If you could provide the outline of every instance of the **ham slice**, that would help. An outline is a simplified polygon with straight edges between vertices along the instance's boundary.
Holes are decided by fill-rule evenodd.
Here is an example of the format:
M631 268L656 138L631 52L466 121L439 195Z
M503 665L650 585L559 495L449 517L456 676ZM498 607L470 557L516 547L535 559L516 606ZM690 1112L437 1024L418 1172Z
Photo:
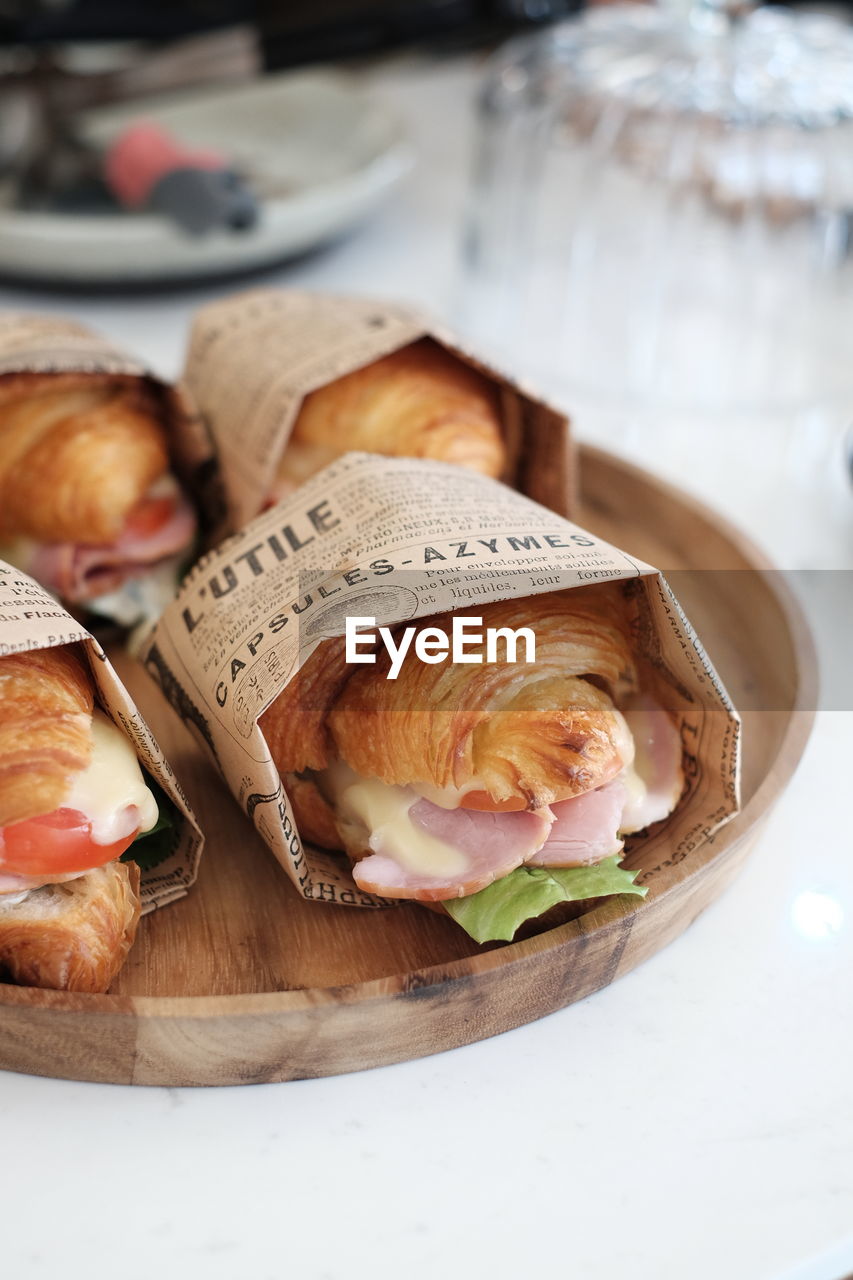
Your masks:
M633 769L628 775L628 793L620 829L626 833L638 831L668 816L676 806L683 790L682 747L679 731L667 712L647 695L636 695L622 712L632 734L635 746Z
M381 827L370 836L370 845L373 853L356 864L353 871L355 882L363 889L385 896L431 901L467 896L474 893L523 864L545 841L553 819L548 810L501 813L462 809L444 809L412 793L412 803L407 814L408 824ZM459 856L437 874L430 874L421 866L414 866L400 842L411 842L420 833L425 833Z
M168 519L152 531L144 534L127 530L111 545L93 545L66 543L46 544L37 548L27 571L63 598L72 602L83 603L118 588L129 578L187 549L195 533L196 524L194 512L186 497L175 487L174 506Z
M619 853L624 844L618 835L638 831L668 816L677 805L683 786L681 735L669 714L647 695L638 695L621 711L633 737L634 758L617 777L604 787L552 805L555 821L546 844L528 861L531 866L568 866L592 864Z
M621 851L623 843L618 834L628 791L621 775L605 786L572 798L554 804L550 807L555 819L546 843L527 860L527 865L537 866L569 867L597 863Z

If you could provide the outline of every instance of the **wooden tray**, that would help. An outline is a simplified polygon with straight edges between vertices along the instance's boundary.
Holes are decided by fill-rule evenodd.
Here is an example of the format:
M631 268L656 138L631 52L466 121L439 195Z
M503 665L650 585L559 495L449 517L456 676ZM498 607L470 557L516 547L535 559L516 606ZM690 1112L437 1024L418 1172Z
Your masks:
M715 514L645 472L600 451L582 450L582 524L672 575L674 587L743 715L743 811L716 836L675 867L665 885L658 876L647 899L617 898L566 924L510 945L481 950L449 920L411 905L375 913L302 901L142 671L124 665L123 674L186 785L209 837L198 883L187 898L144 919L129 962L109 996L84 996L0 985L0 1068L102 1082L169 1085L250 1083L329 1075L419 1057L497 1034L543 1016L605 986L674 939L728 884L744 860L770 808L788 781L806 743L815 704L815 660L807 628L795 602L761 556Z

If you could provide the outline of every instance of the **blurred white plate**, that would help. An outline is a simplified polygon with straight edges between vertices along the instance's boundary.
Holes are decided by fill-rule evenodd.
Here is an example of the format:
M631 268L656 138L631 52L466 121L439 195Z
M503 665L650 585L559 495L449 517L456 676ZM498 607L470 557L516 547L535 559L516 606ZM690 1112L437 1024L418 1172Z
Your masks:
M84 136L103 147L134 119L156 120L187 145L215 148L248 175L262 206L257 226L245 232L217 231L195 239L159 215L140 213L66 215L0 210L0 275L66 284L154 283L173 279L216 276L279 261L328 241L374 209L411 166L413 153L396 118L337 74L312 71L266 78L243 86L200 91L91 111L83 119Z

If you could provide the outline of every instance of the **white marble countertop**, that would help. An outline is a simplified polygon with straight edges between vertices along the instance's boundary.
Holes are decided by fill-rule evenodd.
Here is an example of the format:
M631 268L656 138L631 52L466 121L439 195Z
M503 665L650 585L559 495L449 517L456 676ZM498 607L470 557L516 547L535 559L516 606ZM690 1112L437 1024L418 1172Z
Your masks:
M853 713L828 696L801 766L738 881L677 942L603 992L533 1025L444 1055L358 1075L241 1089L136 1089L81 1084L0 1073L0 1202L5 1230L3 1274L11 1278L177 1277L342 1280L568 1274L592 1280L838 1280L853 1270L853 869L847 809L853 748ZM444 316L452 309L458 230L467 174L468 106L475 78L468 63L431 68L401 60L369 75L370 82L408 121L420 155L417 170L387 208L337 246L268 277L270 282L399 297L423 303ZM851 592L852 511L813 496L805 542L798 508L778 514L783 498L756 475L726 485L727 461L712 453L693 487L714 498L787 568L840 570L815 590L833 604ZM174 295L94 300L0 291L0 305L46 309L77 315L139 352L166 375L178 371L189 312L217 290L202 288ZM845 650L840 613L818 624L820 648L831 661Z

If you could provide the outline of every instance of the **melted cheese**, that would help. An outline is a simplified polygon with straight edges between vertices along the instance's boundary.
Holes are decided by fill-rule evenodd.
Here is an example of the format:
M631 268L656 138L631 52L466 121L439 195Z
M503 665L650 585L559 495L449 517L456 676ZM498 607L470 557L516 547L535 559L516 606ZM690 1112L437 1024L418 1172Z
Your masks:
M616 723L615 743L624 767L630 769L635 759L636 747L634 735L624 715L618 709L612 708Z
M340 762L326 770L323 779L343 819L355 819L364 825L369 833L368 842L371 849L389 856L409 873L428 877L464 875L470 862L464 852L422 829L410 819L409 810L421 798L412 788L390 785L375 779L364 779Z
M154 797L145 782L134 748L124 733L113 724L104 713L95 709L92 723L93 751L88 767L76 776L62 806L82 811L92 823L92 842L103 845L114 843L132 833L147 831L157 823L158 809Z

